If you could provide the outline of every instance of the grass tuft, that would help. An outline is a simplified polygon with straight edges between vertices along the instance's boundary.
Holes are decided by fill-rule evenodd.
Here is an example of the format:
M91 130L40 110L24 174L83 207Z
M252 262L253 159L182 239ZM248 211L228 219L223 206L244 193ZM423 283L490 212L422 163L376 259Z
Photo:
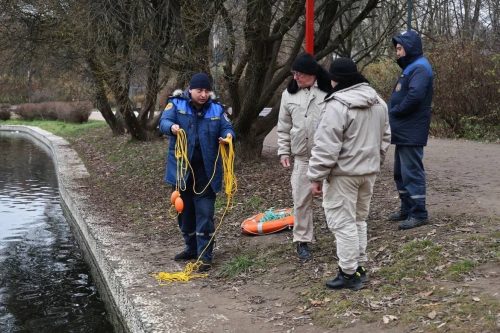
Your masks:
M245 255L240 255L234 258L229 262L224 265L221 270L220 276L222 277L233 278L238 275L242 273L247 272L253 267L257 266L261 267L265 264L260 260L259 260L254 257L247 254L243 254Z
M471 260L466 259L455 263L451 265L448 269L448 273L449 277L455 280L460 278L462 275L467 273L471 271L476 267L477 263Z
M441 254L442 247L433 243L431 240L414 240L404 245L399 252L396 253L394 257L393 264L385 266L379 271L380 276L384 277L392 283L399 281L404 278L420 278L424 276L434 268L444 263L444 259Z

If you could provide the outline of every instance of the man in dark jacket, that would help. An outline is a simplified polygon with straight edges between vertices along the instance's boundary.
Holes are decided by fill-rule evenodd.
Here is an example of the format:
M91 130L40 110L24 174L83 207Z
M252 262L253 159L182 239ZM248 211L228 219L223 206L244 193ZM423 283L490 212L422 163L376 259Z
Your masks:
M407 31L398 35L392 39L396 52L398 65L403 69L391 96L389 108L390 125L392 134L391 143L396 145L394 165L394 178L401 202L400 210L390 215L388 220L399 221L399 229L411 229L428 223L428 214L425 203L426 195L426 188L425 173L423 163L423 148L427 143L430 124L433 89L433 72L430 63L423 55L421 37L414 31Z
M202 264L198 271L208 271L211 267L213 256L213 241L211 241L215 229L213 219L215 208L216 193L222 189L222 165L221 158L217 159L219 143L225 138L232 138L236 135L222 105L210 98L211 86L210 79L206 73L197 73L191 77L188 91L181 95L169 98L168 103L161 117L159 127L161 132L170 136L165 177L165 182L175 186L179 181L179 190L184 203L184 210L178 217L178 221L185 243L185 249L174 257L176 261L196 259L200 256ZM183 179L178 179L177 170L177 160L175 154L175 146L180 128L186 132L187 142L187 153L191 167Z

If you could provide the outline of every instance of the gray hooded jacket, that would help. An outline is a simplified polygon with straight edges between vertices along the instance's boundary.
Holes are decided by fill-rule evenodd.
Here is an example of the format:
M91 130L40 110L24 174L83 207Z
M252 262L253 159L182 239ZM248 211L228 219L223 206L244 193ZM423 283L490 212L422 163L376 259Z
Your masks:
M386 152L390 145L390 131L387 106L383 100L368 83L360 83L334 93L326 99L322 112L320 121L314 137L314 146L312 150L307 176L312 181L328 180L332 175L358 176L378 173L385 157Z

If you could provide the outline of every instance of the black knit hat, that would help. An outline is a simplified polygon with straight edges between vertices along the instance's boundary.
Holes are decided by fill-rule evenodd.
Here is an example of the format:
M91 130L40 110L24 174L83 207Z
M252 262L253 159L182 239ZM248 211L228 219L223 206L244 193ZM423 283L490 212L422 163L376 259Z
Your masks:
M306 53L302 53L297 57L292 65L292 70L303 73L311 75L317 75L317 74L319 70L319 65L315 59L311 54Z
M331 80L337 82L350 81L352 77L358 76L359 75L356 64L349 58L341 57L343 58L338 58L334 60L330 67L329 71Z
M192 76L192 77L189 84L189 88L192 89L204 89L211 90L211 85L210 80L207 74L205 73L197 73Z

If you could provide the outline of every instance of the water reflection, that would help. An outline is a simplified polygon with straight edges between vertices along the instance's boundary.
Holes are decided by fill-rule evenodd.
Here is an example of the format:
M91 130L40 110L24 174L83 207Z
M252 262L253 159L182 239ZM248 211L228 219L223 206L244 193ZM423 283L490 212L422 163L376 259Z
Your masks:
M44 151L24 138L0 132L0 332L113 332L113 328L108 321L106 312L84 262L80 251L62 212L54 167L50 158Z

